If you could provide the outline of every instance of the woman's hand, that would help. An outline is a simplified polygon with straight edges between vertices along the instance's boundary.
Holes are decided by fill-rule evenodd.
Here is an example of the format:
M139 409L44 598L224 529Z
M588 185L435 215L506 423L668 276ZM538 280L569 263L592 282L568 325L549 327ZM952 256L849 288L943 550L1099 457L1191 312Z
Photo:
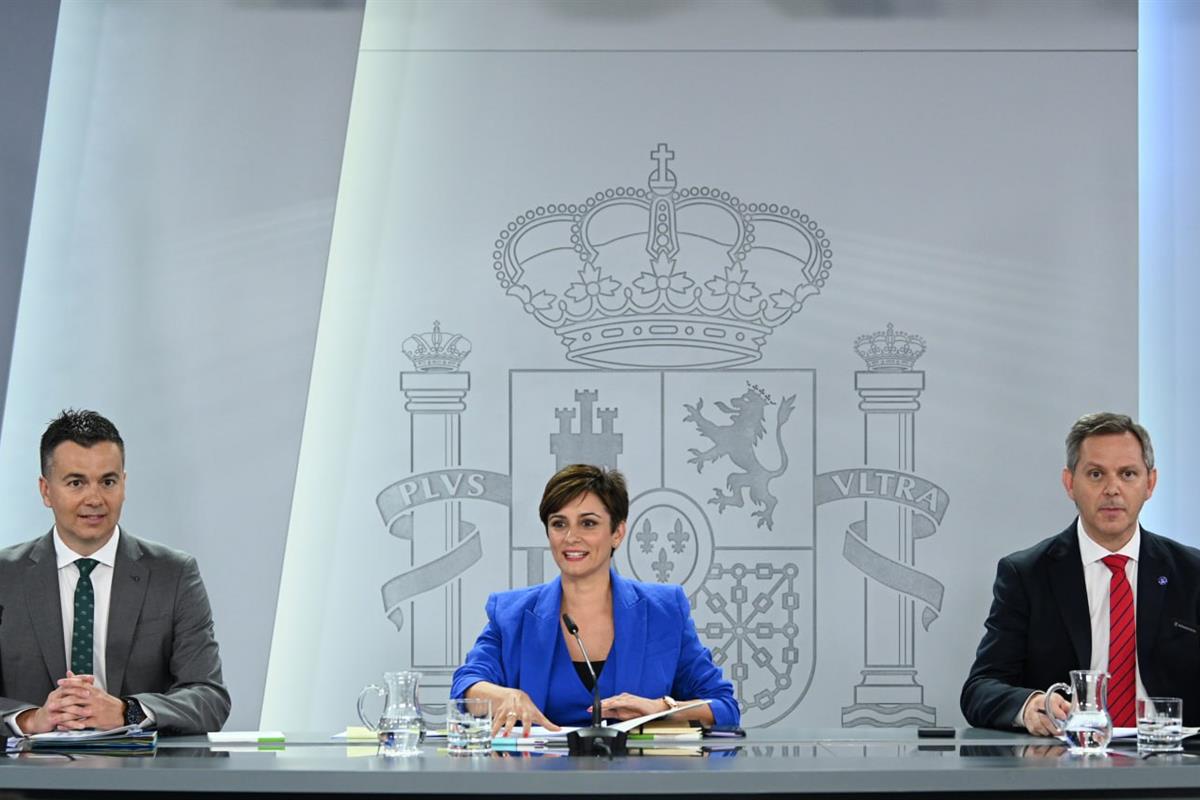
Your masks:
M520 724L523 730L522 737L529 737L531 725L536 724L552 731L557 731L561 729L545 717L524 691L517 689L500 689L497 696L492 701L493 717L492 736L510 737L515 726Z
M627 720L667 710L668 706L662 698L650 699L627 693L623 693L601 700L601 717L607 719ZM588 707L588 711L592 712L592 707Z

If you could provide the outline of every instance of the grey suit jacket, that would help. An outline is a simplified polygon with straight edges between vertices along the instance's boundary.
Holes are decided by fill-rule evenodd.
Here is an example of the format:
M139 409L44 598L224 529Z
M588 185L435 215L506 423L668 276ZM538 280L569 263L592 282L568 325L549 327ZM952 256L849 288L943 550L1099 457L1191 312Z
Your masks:
M122 529L114 564L106 649L107 692L115 696L133 696L154 715L159 730L165 734L193 734L219 730L229 714L230 698L223 681L209 602L194 557L165 546L135 538ZM0 550L0 716L42 704L67 670L53 531L37 539Z

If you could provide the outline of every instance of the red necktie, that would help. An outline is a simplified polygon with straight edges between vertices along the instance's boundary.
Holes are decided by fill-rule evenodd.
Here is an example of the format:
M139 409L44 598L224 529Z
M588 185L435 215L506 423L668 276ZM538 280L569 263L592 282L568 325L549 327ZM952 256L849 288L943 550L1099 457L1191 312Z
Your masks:
M1110 607L1110 638L1108 656L1108 671L1110 675L1108 687L1108 706L1115 727L1133 727L1135 722L1136 678L1136 625L1132 590L1125 573L1126 556L1111 555L1103 558L1103 562L1112 572L1109 601Z

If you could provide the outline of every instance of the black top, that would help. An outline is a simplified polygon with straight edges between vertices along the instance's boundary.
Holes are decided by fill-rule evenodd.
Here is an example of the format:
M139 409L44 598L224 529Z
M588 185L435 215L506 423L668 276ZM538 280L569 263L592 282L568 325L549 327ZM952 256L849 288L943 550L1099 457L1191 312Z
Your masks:
M581 680L589 692L594 690L594 683L586 661L572 661L573 664ZM606 662L605 660L600 660L592 662L597 678L601 674Z

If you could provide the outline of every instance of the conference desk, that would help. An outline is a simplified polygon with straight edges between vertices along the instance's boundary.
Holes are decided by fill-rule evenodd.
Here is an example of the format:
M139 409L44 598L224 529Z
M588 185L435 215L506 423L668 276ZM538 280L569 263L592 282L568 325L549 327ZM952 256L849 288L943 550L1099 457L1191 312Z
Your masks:
M222 793L245 795L343 795L536 797L553 795L587 798L671 795L722 797L755 795L783 797L860 796L893 797L987 793L992 796L1161 797L1200 796L1200 752L1140 758L1133 747L1105 756L1072 756L1051 741L1022 735L973 729L959 730L955 739L918 739L914 729L757 730L730 747L691 755L674 754L669 745L648 745L627 757L610 760L571 758L553 750L497 753L482 757L451 757L434 745L415 757L388 759L378 756L373 745L338 742L316 735L290 735L282 750L222 749L201 737L162 739L154 755L124 756L33 754L6 757L0 764L0 796L77 797L82 792L165 793L196 797Z

